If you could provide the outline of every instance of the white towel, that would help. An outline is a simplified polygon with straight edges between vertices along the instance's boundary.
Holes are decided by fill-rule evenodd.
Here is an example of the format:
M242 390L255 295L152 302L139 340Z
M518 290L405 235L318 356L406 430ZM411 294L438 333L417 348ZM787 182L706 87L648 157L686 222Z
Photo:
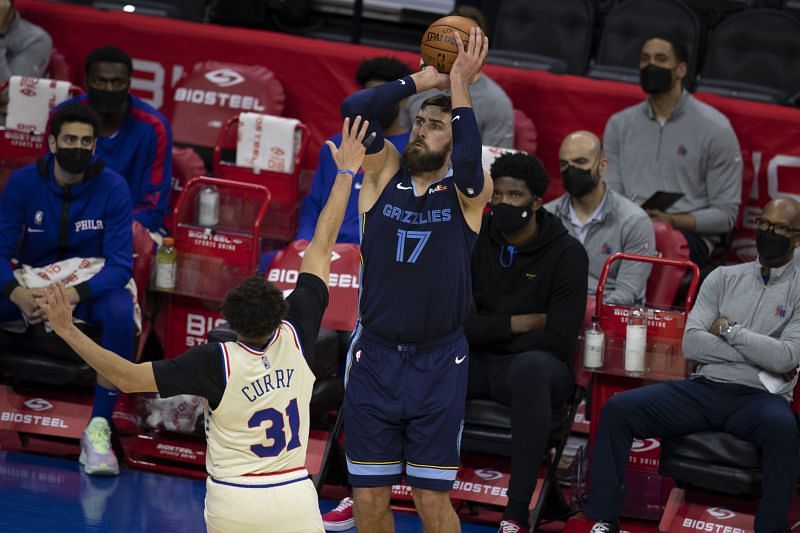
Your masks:
M293 173L295 156L299 150L302 131L296 128L299 120L248 112L239 114L238 136L236 154L236 166L245 167L274 172Z
M50 112L54 107L68 98L71 86L70 82L28 77L12 76L9 81L9 99L6 123L7 129L38 133L45 133Z
M67 287L75 286L90 279L103 268L105 262L104 258L71 258L43 267L33 267L26 265L14 270L15 277L22 286L30 289L47 287L59 281ZM142 317L141 311L137 298L137 287L132 277L125 286L132 296L134 307L134 314L133 319L136 325L137 335L141 333ZM17 322L0 322L0 327L16 333L22 333L28 325ZM52 331L49 323L45 322L46 331Z
M489 173L492 164L496 158L505 153L512 153L521 152L518 150L484 145L482 148L482 162L484 171Z

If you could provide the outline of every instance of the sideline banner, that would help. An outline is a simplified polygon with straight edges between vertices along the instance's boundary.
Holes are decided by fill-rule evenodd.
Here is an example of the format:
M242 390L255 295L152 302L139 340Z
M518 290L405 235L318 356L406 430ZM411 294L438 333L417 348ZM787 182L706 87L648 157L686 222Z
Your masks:
M172 97L176 83L198 62L212 60L265 66L272 70L283 85L286 95L285 116L299 119L311 128L313 149L309 150L303 168L315 167L317 149L327 137L341 129L339 106L342 98L358 88L353 76L362 59L383 55L396 56L411 65L417 64L419 58L414 54L253 30L202 24L116 12L104 12L82 6L34 0L18 0L17 5L24 17L47 30L53 38L54 45L67 59L75 84L83 83L83 59L92 49L105 44L113 44L126 50L134 59L133 91L160 108L171 119ZM490 65L485 71L504 88L514 103L534 121L539 135L538 154L554 179L546 200L562 193L558 173L557 149L565 135L577 129L586 129L602 134L607 119L614 113L641 100L644 96L639 86ZM717 108L731 120L741 145L745 172L752 177L752 190L743 192L748 198L734 246L735 260L754 258L753 220L765 203L779 195L791 195L800 200L800 145L796 134L800 129L800 110L710 95L701 94L697 97ZM225 91L235 95L236 86L228 86Z

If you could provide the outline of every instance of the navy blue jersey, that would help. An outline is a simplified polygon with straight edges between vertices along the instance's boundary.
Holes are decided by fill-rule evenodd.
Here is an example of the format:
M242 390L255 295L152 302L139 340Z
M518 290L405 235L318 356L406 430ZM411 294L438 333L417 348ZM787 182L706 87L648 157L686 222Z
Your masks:
M360 300L361 323L366 330L387 340L407 343L435 339L460 329L467 314L471 296L470 257L478 235L468 226L462 212L452 172L440 181L429 186L424 195L415 197L410 172L403 167L388 183L373 207L362 216L362 284Z

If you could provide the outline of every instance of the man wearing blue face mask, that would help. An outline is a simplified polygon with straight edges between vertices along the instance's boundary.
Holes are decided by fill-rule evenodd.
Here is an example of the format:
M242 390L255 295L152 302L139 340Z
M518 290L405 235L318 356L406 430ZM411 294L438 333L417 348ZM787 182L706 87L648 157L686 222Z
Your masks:
M134 63L128 54L116 47L105 46L90 52L85 62L85 81L87 93L66 101L62 106L78 103L89 105L99 114L101 121L97 144L97 154L107 165L125 178L129 186L133 218L153 233L160 229L167 209L172 175L172 130L164 116L141 99L129 93Z
M647 96L644 102L618 112L609 119L604 132L604 146L609 162L605 180L611 189L640 204L659 191L683 193L683 197L665 211L654 209L647 210L652 219L667 223L684 233L690 248L691 259L701 265L706 262L712 249L734 226L741 201L742 160L737 138L727 118L714 108L695 99L681 84L686 75L689 56L686 46L672 37L659 35L645 41L640 58L640 83Z
M490 213L485 216L472 258L473 306L464 327L471 348L467 398L489 398L511 407L512 445L509 501L500 526L502 532L527 531L528 507L536 483L537 473L546 452L552 410L568 400L574 387L572 353L585 313L589 261L582 245L568 233L558 218L540 207L550 179L537 157L521 153L506 153L495 159L490 171L494 184Z
M20 329L48 320L38 303L45 293L40 282L55 279L61 271L69 303L75 306L74 316L102 329L101 345L129 360L134 356L134 300L126 287L132 275L132 223L129 196L125 180L95 156L100 117L90 108L79 104L59 108L52 116L47 155L30 165L21 168L11 175L0 200L0 321L6 329L21 321ZM88 474L115 475L119 473L118 463L110 444L109 422L119 392L111 383L98 375L91 420L82 437L80 461ZM18 260L20 269L12 271L11 258Z
M589 131L576 131L567 136L562 143L559 154L562 181L566 194L547 204L545 208L559 218L569 233L583 244L589 257L589 294L594 296L605 261L614 253L621 252L642 255L653 255L655 251L655 239L653 227L646 212L632 202L610 189L603 180L608 164L598 137ZM639 262L624 261L613 263L604 291L604 300L609 303L630 305L644 296L647 280L651 270L651 265Z

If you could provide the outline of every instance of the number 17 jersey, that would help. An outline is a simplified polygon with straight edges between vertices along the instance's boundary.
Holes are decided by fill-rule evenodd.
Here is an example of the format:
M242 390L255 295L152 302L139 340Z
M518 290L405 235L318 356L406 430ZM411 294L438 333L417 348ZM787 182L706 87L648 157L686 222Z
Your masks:
M416 195L409 171L403 167L388 183L372 208L361 216L362 287L360 297L360 322L365 329L389 341L406 343L417 342L438 338L458 330L466 317L471 296L470 257L478 236L468 225L461 208L452 171L441 180L428 186L420 196Z

